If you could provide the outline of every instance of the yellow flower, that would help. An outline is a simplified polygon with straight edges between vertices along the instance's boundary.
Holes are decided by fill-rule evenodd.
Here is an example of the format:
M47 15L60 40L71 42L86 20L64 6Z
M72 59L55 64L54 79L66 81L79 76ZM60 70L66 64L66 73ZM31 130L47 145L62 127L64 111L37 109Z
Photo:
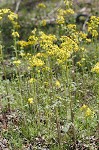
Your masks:
M70 15L74 14L74 13L73 9L67 9L65 12L66 15Z
M10 21L15 21L13 20L18 19L18 15L12 12L8 15L8 17Z
M81 111L85 111L86 110L88 106L84 104L83 105L80 109Z
M31 78L29 81L30 85L31 84L37 80L35 78Z
M25 53L21 52L20 55L22 57L26 56L25 55Z
M35 56L31 56L33 57L29 58L29 63L30 67L42 67L44 65L44 61L43 61Z
M28 44L28 42L24 41L19 41L16 43L22 47L26 47Z
M20 66L18 65L21 64L21 61L19 60L15 60L17 61L13 61L13 65L14 63L16 66Z
M14 31L13 30L12 35L14 38L19 37L19 33Z
M91 39L86 38L86 42L89 43L91 43Z
M9 13L10 11L11 13L10 9L1 9L1 11L5 14Z
M81 62L79 61L76 63L80 66L82 66Z
M37 6L37 8L46 8L46 5L43 3L39 3Z
M81 61L85 61L85 60L84 56L81 60Z
M57 24L64 24L65 22L65 21L64 17L59 15L58 17L57 15L57 21L56 19Z
M92 37L97 37L98 35L98 34L97 30L92 30Z
M65 5L68 7L72 6L72 1L68 0L64 0Z
M16 28L20 28L20 26L16 21L12 21L13 27Z
M31 69L28 65L28 70L32 70Z
M87 108L86 112L85 113L86 118L87 117L92 115L93 114L90 108Z
M59 81L57 79L55 84L57 88L58 86L58 89L61 85Z
M93 72L99 73L99 62L95 63L97 64L90 70Z
M90 21L88 24L88 32L92 34L92 37L97 37L98 35L99 21L99 17L95 16L91 16Z
M28 41L28 45L36 45L38 40L38 39L35 35L31 35L30 37L29 35Z
M69 24L67 25L68 29L76 29L76 25L74 24Z
M46 26L46 20L42 20L41 23L42 26Z
M28 98L28 103L33 104L33 98Z
M38 29L34 28L31 33L35 35L37 30Z

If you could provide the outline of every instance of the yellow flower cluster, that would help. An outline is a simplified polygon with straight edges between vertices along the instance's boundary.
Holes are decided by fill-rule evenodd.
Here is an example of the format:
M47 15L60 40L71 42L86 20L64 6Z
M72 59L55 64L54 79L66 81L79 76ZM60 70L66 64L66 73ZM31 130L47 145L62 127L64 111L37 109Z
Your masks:
M61 85L59 81L57 80L56 79L55 85L58 89Z
M55 35L50 35L52 34L46 35L45 33L41 32L40 31L40 35L38 40L41 48L46 51L44 53L40 53L35 56L39 57L43 57L43 58L47 56L47 57L51 56L50 57L55 59L60 65L61 61L63 64L67 59L68 58L69 58L74 51L78 51L79 49L79 47L77 43L67 36L63 36L59 39L61 44L59 45L55 44L55 41L57 41L57 37L56 39Z
M42 9L46 8L46 5L43 3L39 3L37 6L37 8L42 8Z
M65 11L65 15L73 15L74 13L73 9L68 9Z
M9 9L1 9L0 12L0 16L4 16L2 15L7 14L9 19L9 20L14 21L16 19L18 19L18 15L14 13Z
M28 46L28 42L21 40L23 41L19 41L16 43L22 47L24 47Z
M28 98L28 102L29 104L33 104L33 98Z
M7 13L11 13L10 9L0 9L0 15L7 14Z
M28 82L31 84L37 81L36 80L35 78L31 78Z
M38 33L40 34L39 42L41 47L44 49L46 49L50 46L48 45L52 45L54 41L58 40L57 39L55 35L50 35L52 34L47 35L43 32Z
M42 67L44 65L44 61L43 61L35 56L33 55L34 56L30 57L28 61L29 61L29 66L32 67Z
M99 73L99 62L95 63L97 64L90 70L93 72Z
M69 24L67 25L68 29L74 29L75 30L76 29L76 25L74 24Z
M10 20L14 27L15 28L19 28L20 27L17 22L18 16L18 15L14 13L9 9L0 9L0 21L3 17L7 16L9 20Z
M32 34L28 37L28 41L26 41L22 40L17 42L17 44L21 46L22 48L30 45L34 45L38 44L38 37L34 34L36 34L36 29L35 29L31 32Z
M76 29L76 26L72 24L71 24L67 25L67 26L70 36L72 40L79 44L79 43L83 42L84 43L90 43L91 41L92 40L87 38L87 34L81 31L79 33Z
M94 112L86 105L85 104L79 109L84 112L85 117L93 116Z
M74 13L73 9L69 9L71 8L65 10L63 9L59 9L57 13L57 19L56 20L57 24L64 24L66 19L66 16L74 14Z
M8 15L9 20L12 21L17 20L18 19L18 15L12 12Z
M25 55L24 51L23 53L22 51L20 54L21 57L24 57Z
M29 36L27 44L30 45L36 45L38 41L38 38L34 35L30 35L32 36Z
M66 62L68 58L73 54L71 53L78 51L79 49L79 47L77 43L70 38L66 36L63 36L60 38L61 42L58 53L58 63L60 64Z
M86 110L88 106L84 104L83 105L80 109L82 111Z
M14 38L19 37L20 37L18 32L13 31L12 34L12 35Z
M64 4L68 7L71 7L72 5L72 0L64 0Z
M58 15L57 18L56 22L59 24L64 24L65 22L65 20L63 16Z
M22 63L21 62L20 60L16 60L12 62L14 63L12 64L16 64L14 65L18 66Z
M46 20L45 19L41 21L41 25L44 26L46 26Z
M99 21L99 17L95 16L91 16L90 21L88 24L88 31L91 35L92 33L92 37L97 37L98 35Z

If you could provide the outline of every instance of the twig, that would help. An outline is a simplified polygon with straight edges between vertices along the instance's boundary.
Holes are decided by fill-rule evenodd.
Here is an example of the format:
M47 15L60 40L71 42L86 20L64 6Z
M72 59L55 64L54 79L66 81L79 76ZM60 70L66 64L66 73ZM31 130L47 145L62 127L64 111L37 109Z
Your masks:
M22 0L19 0L16 4L15 14L16 13L18 13L19 7Z

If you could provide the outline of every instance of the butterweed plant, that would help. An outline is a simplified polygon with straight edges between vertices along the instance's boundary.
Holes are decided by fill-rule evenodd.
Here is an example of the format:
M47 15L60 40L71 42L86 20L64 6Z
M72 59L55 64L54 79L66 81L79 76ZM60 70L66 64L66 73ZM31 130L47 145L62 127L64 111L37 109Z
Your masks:
M6 109L7 114L12 114L16 112L14 116L12 117L12 121L8 120L7 124L6 133L3 129L0 134L5 137L9 142L11 146L14 145L14 149L16 149L14 142L9 138L10 136L16 141L16 139L20 139L21 143L19 149L21 150L25 139L32 145L34 149L40 149L44 148L53 149L60 149L58 150L67 149L78 149L79 145L81 150L84 145L90 149L92 149L91 138L97 142L97 133L96 133L98 125L98 116L99 82L98 84L99 76L99 62L97 61L99 57L99 50L97 46L93 47L96 49L90 49L90 44L95 45L98 40L99 21L99 17L91 16L90 20L87 25L88 25L88 32L79 31L79 30L74 22L65 21L71 16L72 18L75 12L72 8L72 2L64 0L64 7L57 10L56 21L56 29L60 30L56 34L50 33L48 34L38 28L34 28L26 39L21 39L21 36L18 31L19 27L18 20L18 15L14 13L9 9L0 9L0 58L1 62L0 67L0 73L3 75L0 79L0 94L2 106L2 112ZM5 18L9 20L12 25L11 32L12 41L13 45L13 55L10 59L10 69L5 63L6 59L4 50L5 50L3 38L2 28ZM41 11L46 9L46 5L42 3L38 3L37 8ZM12 75L9 80L9 74L8 69L10 70L12 66ZM41 23L43 27L47 24L45 18ZM94 143L95 149L98 145ZM91 38L90 39L89 34L92 34Z

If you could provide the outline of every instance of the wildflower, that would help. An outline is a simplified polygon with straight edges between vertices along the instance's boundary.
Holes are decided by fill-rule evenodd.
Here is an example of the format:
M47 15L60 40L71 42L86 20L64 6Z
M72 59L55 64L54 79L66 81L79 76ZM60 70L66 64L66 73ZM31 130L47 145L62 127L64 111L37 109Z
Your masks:
M85 52L86 50L83 46L82 48L81 46L80 51Z
M12 21L13 27L18 29L19 27L20 29L20 26L16 21Z
M84 56L81 60L82 62L85 61L85 60Z
M28 102L29 104L33 104L33 98L28 98Z
M63 9L58 9L58 15L60 16L64 16L65 14L65 10Z
M73 9L68 9L65 11L65 15L70 15L74 14L74 13Z
M11 9L1 9L2 13L6 14L12 11L9 10Z
M92 37L97 37L98 35L98 34L97 30L92 30Z
M46 8L46 5L43 3L39 3L37 6L37 8L43 8L41 9Z
M17 60L13 61L13 65L14 63L16 66L20 66L18 65L22 63L21 62L20 60Z
M65 5L68 7L72 6L72 2L69 0L64 0Z
M30 56L32 55L29 53L27 53L28 58Z
M86 42L89 43L91 43L91 39L86 38Z
M29 58L29 65L32 67L36 67L34 66L38 67L42 67L44 64L44 62L40 59L35 56L31 56L33 57Z
M34 28L31 33L35 35L37 30L38 29Z
M92 112L90 108L87 108L86 112L85 113L86 118L87 117L92 115Z
M79 34L79 37L83 40L87 38L87 34L82 32L82 30Z
M46 26L46 20L42 20L41 23L42 26Z
M30 35L32 36L29 36L28 40L27 44L28 42L28 45L36 45L38 40L38 38L34 35Z
M61 84L60 83L57 79L55 84L57 88L58 87L59 88Z
M43 57L43 53L38 53L37 52L36 57Z
M67 25L68 29L76 29L76 25L74 24L69 24Z
M98 32L99 22L99 17L93 16L91 16L90 21L88 24L88 31L91 35L92 33L92 37L97 37L98 36Z
M19 41L16 43L22 47L25 47L29 44L25 41Z
M48 45L46 44L50 45L54 43L53 42L57 40L55 35L50 34L48 35L47 35L43 32L39 32L40 37L39 41L40 41L41 48L43 46L44 48L45 44Z
M30 85L31 84L37 80L35 78L31 78L29 81Z
M58 25L59 24L64 24L65 22L65 20L63 16L58 16L56 21Z
M26 67L29 69L27 70L31 70L30 66Z
M80 109L81 111L85 111L88 107L87 105L83 104L83 105Z
M15 21L13 20L18 19L18 15L12 12L8 15L8 17L10 21Z
M99 73L99 62L95 63L97 64L90 70L93 72Z
M82 66L81 62L79 61L76 63L80 66Z
M48 82L46 81L45 80L44 85L48 86Z
M19 33L14 31L13 30L12 35L14 38L19 37Z
M25 53L21 52L20 55L22 57L26 56L25 55Z

